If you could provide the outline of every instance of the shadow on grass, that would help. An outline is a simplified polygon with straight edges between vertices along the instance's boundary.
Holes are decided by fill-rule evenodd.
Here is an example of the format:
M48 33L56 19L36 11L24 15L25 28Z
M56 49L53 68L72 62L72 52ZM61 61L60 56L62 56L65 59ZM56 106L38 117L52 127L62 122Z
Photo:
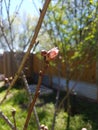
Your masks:
M98 130L98 103L91 101L88 100L84 98L77 97L73 95L70 95L71 103L71 116L78 115L82 115L83 117L84 122L87 122L88 123L89 121L92 127L91 130ZM55 104L56 98L56 91L53 91L55 92L50 95L44 95L39 98L43 98L45 104L46 103L53 102L51 103ZM66 94L65 92L60 92L60 96L59 103L60 103ZM66 100L65 100L62 106L62 108L66 111L67 109Z
M0 93L8 89L9 86L3 85L4 86L0 86ZM18 89L18 90L24 88L20 85L17 85L17 84L13 86L13 88Z
M0 86L0 93L6 90L8 88L6 86L2 86L1 88Z
M90 101L87 100L82 98L82 99L78 97L77 97L73 100L72 98L71 102L72 101L71 105L72 103L72 111L74 114L74 115L78 114L82 114L84 118L82 119L86 122L91 122L92 128L92 130L98 130L98 103Z
M54 92L50 94L46 94L39 96L40 100L43 100L45 104L48 103L52 102L55 103L55 99L56 93L54 90Z
M57 90L53 90L53 93L44 95L41 95L40 98L41 99L45 102L43 103L48 103L52 102L54 105L56 101ZM61 91L60 94L59 102L61 102L61 101L66 94L66 93Z
M11 97L8 101L8 102L12 102L14 106L16 104L20 106L21 109L27 109L28 103L28 96L25 90L23 89L19 89L19 91L15 91L17 92L13 93L13 97ZM16 90L17 90L17 89L16 88Z
M40 120L45 119L47 116L47 112L43 111L41 111L37 114L39 114Z

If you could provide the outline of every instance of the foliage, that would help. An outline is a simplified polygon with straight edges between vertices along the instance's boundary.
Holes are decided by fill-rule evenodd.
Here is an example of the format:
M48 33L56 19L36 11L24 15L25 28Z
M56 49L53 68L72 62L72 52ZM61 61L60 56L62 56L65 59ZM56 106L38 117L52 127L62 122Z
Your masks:
M95 51L96 49L96 32L97 28L96 28L98 16L96 9L97 7L97 2L96 0L90 1L89 0L87 1L79 0L81 1L76 0L72 1L72 0L67 1L61 0L55 0L57 1L52 1L49 7L44 23L44 29L47 31L52 43L56 46L58 46L63 55L67 54L68 51L76 51L74 59L75 57L76 59L76 53L80 55L81 54L85 52L83 51L87 50L88 53L91 53L91 51ZM79 56L82 57L82 56L83 55Z

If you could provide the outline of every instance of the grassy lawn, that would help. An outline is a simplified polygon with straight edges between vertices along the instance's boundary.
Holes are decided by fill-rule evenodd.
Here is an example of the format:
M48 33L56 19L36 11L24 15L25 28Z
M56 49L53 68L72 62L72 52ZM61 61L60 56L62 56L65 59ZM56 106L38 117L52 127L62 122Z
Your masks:
M87 129L88 130L98 130L98 104L91 102L89 102L83 99L71 97L71 102L72 106L71 109L71 113L69 125L69 129L67 130L81 130L82 127L86 127ZM0 107L0 108L4 113L4 114L8 116L9 119L13 122L12 114L11 113L11 109L14 108L16 109L16 123L18 130L22 130L24 125L25 119L27 114L28 100L27 95L24 89L12 89L9 94L9 95L7 99ZM54 91L54 93L47 95L40 96L38 100L37 99L36 107L40 121L41 124L45 124L46 125L50 128L48 129L51 130L51 127L53 118L55 99L56 94ZM60 111L58 112L56 120L55 129L56 130L66 130L68 116L66 112L66 103L65 103ZM28 129L29 130L37 130L37 128L35 120L34 115L32 114ZM10 130L11 128L6 124L4 120L0 117L0 130ZM4 96L5 90L4 88L0 88L0 99ZM60 96L60 101L64 95L64 93L61 93Z

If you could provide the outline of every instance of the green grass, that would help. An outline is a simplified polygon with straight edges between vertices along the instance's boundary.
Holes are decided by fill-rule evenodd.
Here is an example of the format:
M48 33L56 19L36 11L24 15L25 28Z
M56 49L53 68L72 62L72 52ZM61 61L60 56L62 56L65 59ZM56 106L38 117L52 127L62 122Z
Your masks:
M72 106L71 117L70 115L69 125L69 129L67 129L68 130L81 130L82 127L86 127L87 129L88 130L98 130L98 104L92 102L92 103L79 98L75 98L75 100L72 96L71 102ZM24 125L27 114L28 102L28 96L25 91L24 89L12 89L7 99L0 107L0 108L4 113L4 114L8 116L9 119L13 122L12 114L11 113L11 109L14 108L16 109L16 123L18 130L22 130ZM48 126L49 128L49 130L51 130L52 123L54 110L54 106L56 93L53 93L53 94L41 96L40 97L37 101L36 108L38 113L39 119L41 124L44 124ZM63 106L65 105L65 108L60 110L57 115L55 127L55 130L67 130L66 129L68 116L66 112L66 102ZM37 127L35 119L33 114L32 113L31 119L29 123L28 130L37 130ZM0 130L11 130L11 128L6 124L4 120L0 117ZM4 96L5 92L5 89L3 88L1 89L0 87L0 99ZM65 93L62 93L60 96L60 101L65 94Z

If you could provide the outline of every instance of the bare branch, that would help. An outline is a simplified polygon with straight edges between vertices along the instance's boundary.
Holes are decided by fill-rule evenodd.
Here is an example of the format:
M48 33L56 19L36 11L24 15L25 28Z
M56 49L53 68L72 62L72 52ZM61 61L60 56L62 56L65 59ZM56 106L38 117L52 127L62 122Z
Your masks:
M29 96L29 100L31 104L32 101L32 95L30 90L29 87L26 77L23 71L22 72L22 78L25 85L25 87ZM40 125L38 116L36 110L35 106L33 109L33 110L36 121L38 129L39 130L40 130Z
M5 41L8 46L10 50L12 50L10 46L9 42L6 35L4 31L4 26L2 24L4 23L0 24L0 28L2 33L3 38L4 36Z
M13 23L19 11L24 0L21 0L19 5L20 6L16 7L15 12L15 14L12 20L11 21L11 25Z
M9 120L7 116L5 116L3 112L0 110L0 115L10 127L12 130L15 130L15 128L11 121Z
M35 2L33 1L35 0L32 0L32 2L36 10L36 11L38 14L39 16L40 13L37 7Z
M2 1L4 0L1 0L0 3L0 14L2 17Z
M39 76L38 84L37 85L35 94L33 98L33 100L30 105L29 108L27 117L25 123L23 130L27 130L28 125L31 115L32 112L34 108L35 104L36 101L40 93L40 87L42 82L43 76L48 66L46 62L46 65L43 70L44 71L40 71Z
M10 33L11 44L9 45L12 45L12 50L13 48L13 42L12 31L12 27L10 17L10 0L8 2L8 7L6 1L7 0L4 0L6 9L7 17L9 25L9 29Z

